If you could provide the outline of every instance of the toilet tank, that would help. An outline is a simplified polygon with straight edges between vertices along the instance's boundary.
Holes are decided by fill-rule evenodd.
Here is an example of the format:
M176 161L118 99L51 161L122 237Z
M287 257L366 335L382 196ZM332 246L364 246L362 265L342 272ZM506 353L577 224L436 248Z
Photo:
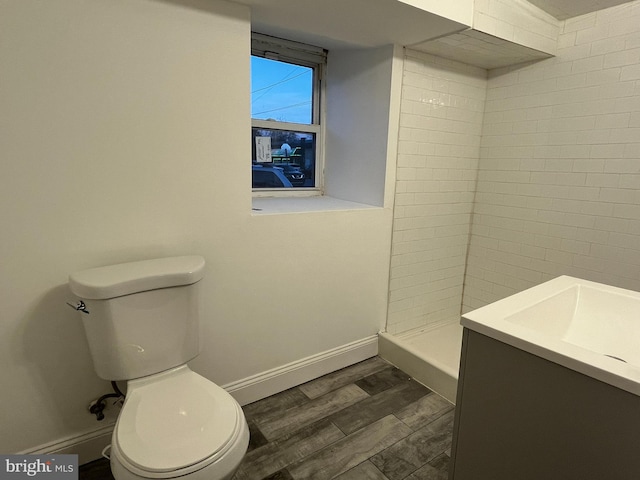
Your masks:
M199 282L203 276L205 262L201 256L181 256L134 262L89 269L74 273L69 276L70 289L86 306L78 312L82 320L96 372L102 378L108 380L128 380L153 374L184 364L198 355L199 327L198 296Z

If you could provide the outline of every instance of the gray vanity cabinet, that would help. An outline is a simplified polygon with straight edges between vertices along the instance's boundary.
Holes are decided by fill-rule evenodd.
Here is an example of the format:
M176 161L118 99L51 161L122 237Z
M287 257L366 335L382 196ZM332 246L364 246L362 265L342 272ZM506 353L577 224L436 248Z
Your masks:
M466 328L464 332L451 461L449 470L451 480L640 480L640 397Z

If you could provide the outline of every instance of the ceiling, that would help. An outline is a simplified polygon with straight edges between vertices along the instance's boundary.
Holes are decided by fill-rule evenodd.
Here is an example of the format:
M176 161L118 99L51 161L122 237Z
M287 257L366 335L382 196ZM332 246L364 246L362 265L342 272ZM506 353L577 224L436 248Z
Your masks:
M262 33L330 48L346 45L370 47L394 43L412 46L428 40L458 33L468 28L467 20L453 19L445 15L414 7L430 2L439 5L437 0L337 0L238 0L233 1L251 6L252 28ZM526 0L556 18L562 20L626 3L632 0ZM448 0L457 4L456 8L464 10L467 4L472 10L473 0ZM463 37L453 39L464 44L478 39L470 40ZM493 41L485 38L482 46ZM183 2L188 0L167 0Z
M470 28L471 19L449 18L441 12L435 14L420 5L443 5L436 0L333 0L232 0L251 7L251 21L253 30L261 33L321 46L327 49L373 47L391 44L407 45L411 48L479 67L489 69L518 64L548 58L550 54L510 42ZM526 0L561 21L570 18L627 3L632 0ZM474 0L448 0L454 2L459 11L472 10ZM180 2L196 0L166 0Z
M467 25L414 6L403 0L232 0L251 7L251 26L254 31L269 35L333 49L345 47L377 47L390 44L411 45L429 39L444 36L466 29ZM472 0L459 0L471 4Z
M615 6L629 2L631 0L528 0L528 2L540 8L560 20L563 20L595 11Z
M497 68L540 60L552 56L549 54L472 29L468 29L462 32L456 33L416 45L411 46L411 48L441 57L455 60L466 64L488 69Z

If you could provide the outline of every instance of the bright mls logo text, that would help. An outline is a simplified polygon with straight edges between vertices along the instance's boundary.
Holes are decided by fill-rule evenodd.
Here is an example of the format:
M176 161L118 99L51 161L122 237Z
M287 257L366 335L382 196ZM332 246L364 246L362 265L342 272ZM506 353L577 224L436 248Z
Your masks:
M35 478L39 478L46 477L47 480L77 480L78 476L78 455L0 455L1 464L5 468L0 468L0 480Z

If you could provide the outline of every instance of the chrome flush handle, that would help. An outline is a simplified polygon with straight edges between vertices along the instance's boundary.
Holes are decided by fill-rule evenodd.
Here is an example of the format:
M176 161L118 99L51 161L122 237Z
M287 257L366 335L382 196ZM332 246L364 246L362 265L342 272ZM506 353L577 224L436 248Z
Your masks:
M70 304L72 303L67 302L65 303L75 310L78 311L88 314L89 314L89 311L88 311L85 303L84 303L81 299L77 305Z

